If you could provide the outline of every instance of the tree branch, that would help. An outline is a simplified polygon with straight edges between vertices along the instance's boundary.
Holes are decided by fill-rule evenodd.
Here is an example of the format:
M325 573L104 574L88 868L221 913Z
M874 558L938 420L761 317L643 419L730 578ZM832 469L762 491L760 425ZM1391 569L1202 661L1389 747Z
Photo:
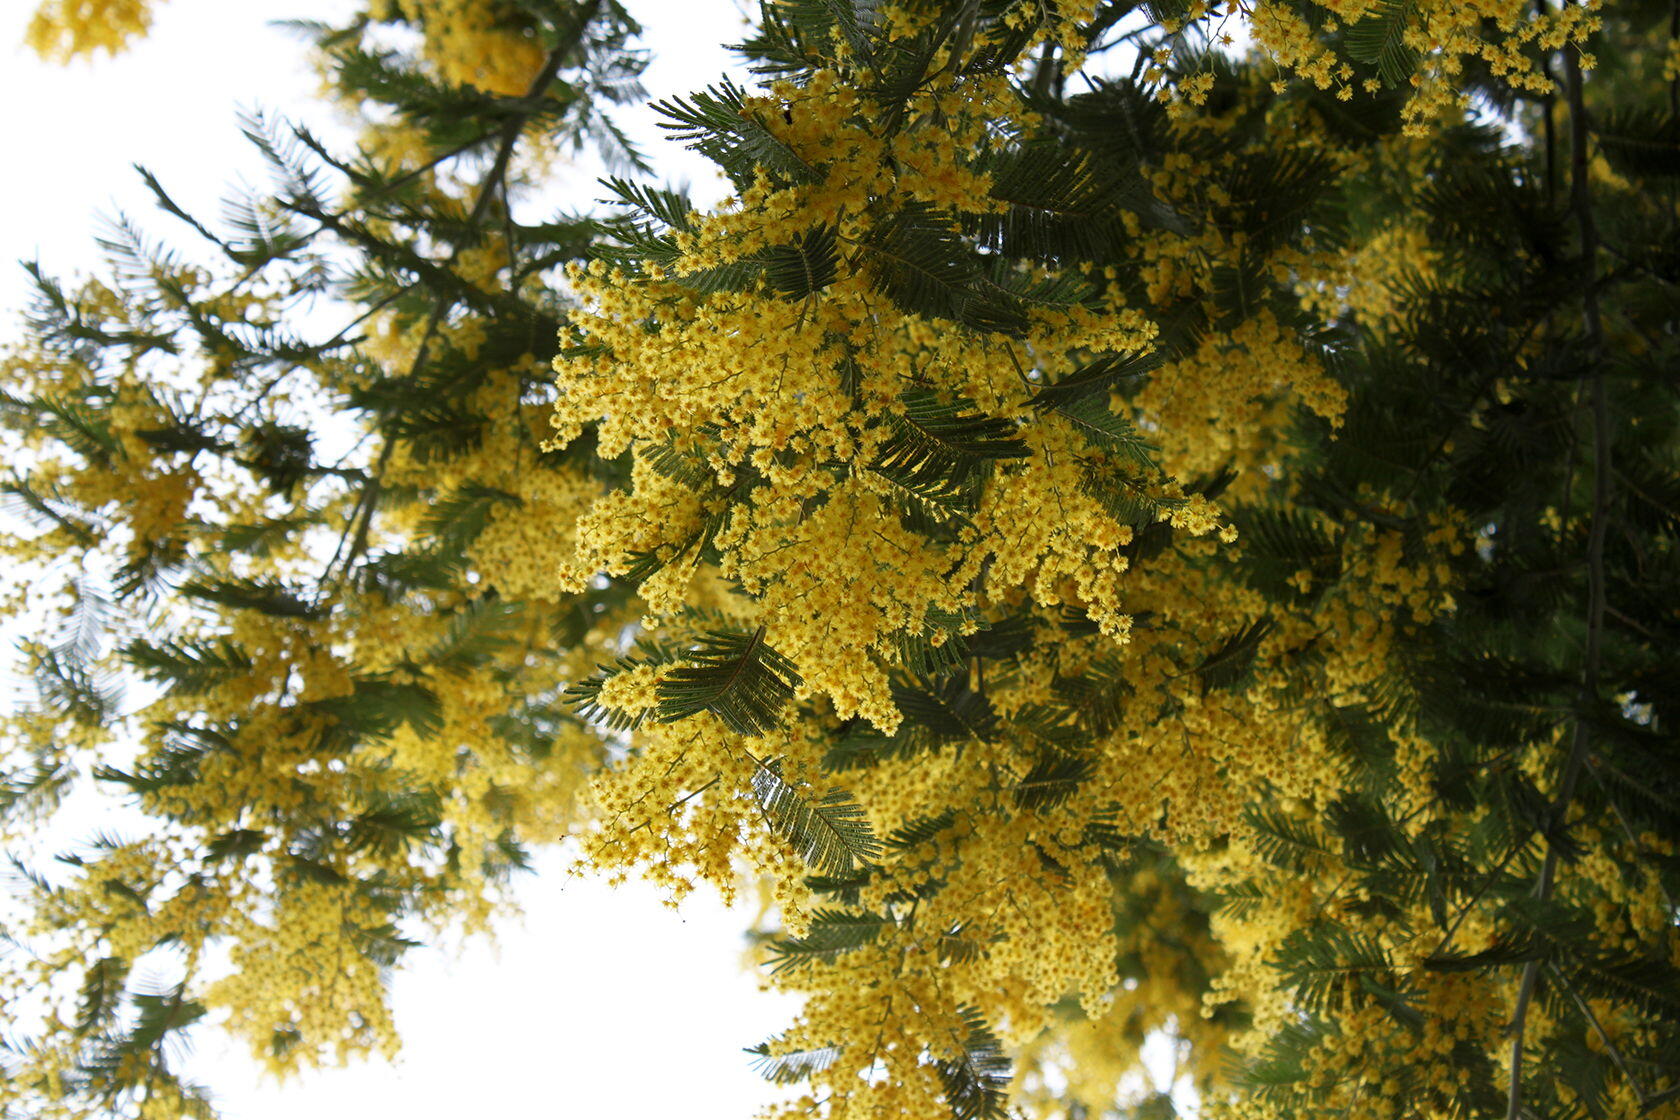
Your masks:
M511 116L501 130L501 137L492 165L479 186L479 192L464 224L468 227L476 226L483 218L500 185L506 198L505 177L524 125L541 105L540 95L553 82L566 57L581 44L585 31L600 9L603 0L591 0L579 9L573 32L549 53L541 70L533 80L524 98L526 109ZM341 583L367 545L384 469L395 445L387 438L332 557L317 584L324 590L331 579L334 588ZM439 296L428 318L424 333L406 377L412 380L424 366L432 342L449 308L463 296L459 290ZM416 257L421 276L447 277L451 284L480 295L475 287L455 277L451 267L462 249L458 241L444 266L436 267ZM330 227L350 235L354 229L335 222ZM325 226L331 216L317 215ZM500 302L491 298L491 308Z
M1579 46L1572 44L1563 50L1570 115L1571 201L1579 232L1582 261L1583 307L1589 363L1593 369L1590 396L1594 452L1592 504L1588 546L1588 596L1582 676L1570 750L1549 817L1549 835L1562 828L1588 754L1587 713L1599 705L1602 632L1607 607L1604 551L1608 525L1612 471L1609 405L1601 361L1603 340L1596 265L1598 235L1592 211L1588 162L1588 135ZM1526 1017L1538 979L1541 960L1531 960L1523 967L1511 1026L1512 1044L1506 1120L1518 1120L1521 1113L1523 1052ZM1556 842L1550 841L1533 896L1545 902L1554 887L1559 856Z

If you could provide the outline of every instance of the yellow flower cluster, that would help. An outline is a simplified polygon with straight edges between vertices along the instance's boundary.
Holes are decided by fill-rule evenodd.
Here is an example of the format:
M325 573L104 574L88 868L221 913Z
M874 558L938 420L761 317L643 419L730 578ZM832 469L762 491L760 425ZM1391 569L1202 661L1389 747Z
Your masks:
M1399 45L1384 50L1403 51L1416 60L1416 69L1408 79L1414 94L1403 107L1409 136L1427 136L1430 122L1455 118L1468 106L1460 90L1467 61L1474 60L1518 88L1542 94L1551 91L1552 81L1529 55L1535 45L1554 52L1569 44L1581 44L1598 27L1597 0L1541 8L1515 0L1473 3L1439 2L1398 7L1361 0L1323 4L1342 26L1354 27L1363 20L1401 22L1394 33L1384 33L1388 41L1398 37ZM1283 68L1326 89L1337 88L1340 96L1349 97L1355 70L1324 47L1298 10L1275 4L1256 4L1248 8L1256 46ZM1363 85L1370 92L1380 88L1380 79L1366 78Z
M580 527L578 557L564 566L564 588L578 589L597 571L620 574L641 554L657 552L670 567L643 588L651 610L663 615L681 604L703 539L720 552L719 573L745 591L776 647L797 663L810 693L826 698L841 719L860 714L887 732L899 724L886 687L897 636L922 633L928 613L959 611L983 565L1003 584L1030 583L1039 602L1084 604L1117 637L1125 627L1115 550L1131 529L1080 491L1074 461L1087 450L1082 437L1059 417L1036 420L1026 406L1034 381L1064 375L1079 351L1146 350L1153 328L1113 292L1111 314L1042 310L1024 343L957 330L894 306L879 293L882 227L915 207L991 209L986 178L970 166L989 143L983 123L1010 109L1006 86L989 79L916 97L909 111L931 122L882 140L858 111L858 94L831 71L818 71L804 87L785 86L743 108L823 176L812 184L778 185L762 178L722 211L697 218L676 239L681 261L651 269L641 280L600 261L569 275L588 310L572 318L581 356L560 359L556 444L564 445L595 424L603 456L631 451L637 461L632 489L606 497ZM900 504L924 501L873 468L894 429L883 417L903 414L905 389L922 387L1015 419L1032 453L1021 464L1003 464L950 549L904 527ZM747 261L826 227L839 244L833 279L801 301L753 291L701 295L681 279ZM714 498L701 498L648 466L650 456L672 450L694 456L715 481Z
M292 415L321 415L355 380L413 369L425 334L436 352L478 353L486 332L470 315L428 330L388 315L372 325L363 365L346 365L330 352L288 360L278 381L261 385L207 345L99 350L26 339L0 356L8 393L51 403L18 444L31 493L44 495L32 528L6 537L5 553L24 575L9 606L88 628L87 681L122 668L121 649L136 642L203 662L204 675L161 695L149 687L131 712L91 710L92 698L31 711L6 724L0 762L10 774L43 759L71 773L114 765L152 821L134 841L101 843L69 881L28 899L29 921L10 928L37 955L11 954L0 969L8 1026L42 1041L0 1091L0 1112L22 1107L32 1115L109 1115L88 1095L45 1103L38 1088L87 1058L75 1015L79 969L169 956L180 968L183 994L279 1073L396 1049L386 990L389 968L416 935L447 928L481 929L510 906L506 881L524 846L560 841L585 811L586 776L602 765L603 738L560 710L560 692L609 651L626 618L554 590L552 547L566 541L599 486L537 446L550 406L532 399L529 355L484 371L468 403L486 421L481 439L442 456L400 441L386 451L364 425L333 433L351 452L285 487L263 473L262 448L244 433L275 429ZM322 572L333 543L351 547L365 509L362 473L379 466L384 493L360 548L423 561L438 504L491 494L480 532L417 592ZM295 600L275 614L209 598L135 617L109 605L108 574L184 566L204 586L288 585L331 605ZM273 293L191 268L160 265L156 280L189 295L205 322L256 330L276 314ZM94 281L65 293L83 323L116 337L158 331L157 308L141 295ZM220 438L182 449L159 437L182 424L181 394L201 402L191 421ZM474 282L493 284L506 258L486 252L455 262ZM12 841L56 808L50 792L5 822ZM413 708L371 728L363 725L370 690ZM65 655L46 637L34 649L38 667ZM158 1088L147 1109L168 1109L173 1089ZM150 1078L136 1065L131 1088Z
M1156 346L1157 326L1112 274L1092 277L1103 306L1036 309L1018 338L907 310L884 292L880 247L906 210L995 212L981 158L1022 112L996 82L932 83L904 111L914 125L882 137L859 93L836 72L819 71L805 85L782 85L740 109L813 173L802 179L762 175L714 213L684 215L657 264L594 262L567 275L582 304L557 364L556 446L595 432L602 456L631 456L631 484L596 501L561 568L563 591L662 562L642 586L644 635L687 640L698 618L755 627L801 674L797 715L756 739L733 735L709 715L633 731L629 758L596 781L590 859L609 874L641 869L679 895L701 881L730 894L743 876L773 880L776 922L793 938L821 935L825 898L802 885L809 872L761 813L755 779L772 760L791 787L813 802L843 786L879 838L931 828L931 837L884 855L847 910L882 920L868 947L782 967L777 983L807 995L805 1009L768 1056L840 1050L785 1115L931 1117L948 1113L935 1064L960 1041L962 1008L979 1008L1000 1037L1048 1070L1091 1057L1083 1089L1094 1102L1138 1062L1135 1045L1117 1049L1108 1029L1129 1022L1137 1036L1172 1019L1211 1071L1225 1029L1201 1020L1198 980L1122 987L1113 951L1115 883L1082 837L1089 823L1207 853L1208 879L1235 874L1212 845L1242 828L1242 812L1258 782L1301 800L1331 796L1341 777L1332 752L1281 670L1328 626L1345 626L1325 673L1349 691L1389 670L1382 635L1401 585L1419 610L1438 603L1438 576L1383 563L1321 599L1323 614L1284 619L1257 647L1255 685L1233 692L1205 688L1195 659L1270 605L1224 567L1243 544L1215 502L1186 485L1139 474L1138 512L1123 514L1088 485L1090 470L1126 471L1122 458L1061 410L1033 407L1033 397L1101 354L1141 354ZM1345 404L1340 388L1276 316L1261 310L1158 370L1136 390L1101 400L1141 424L1168 475L1188 480L1234 470L1233 492L1257 499L1289 455L1282 421L1302 408L1334 421ZM910 735L897 697L905 640L966 641L978 623L933 621L1029 613L1041 637L1028 654L967 664L963 696L980 695L999 726L872 757L867 767L838 771L825 758L841 734ZM1021 452L996 462L960 517L918 505L879 463L908 414L906 391L922 391L1007 421ZM1212 298L1217 276L1248 247L1210 222L1205 232L1140 235L1149 308ZM1035 809L1044 756L1033 719L1076 680L1126 702L1076 729L1085 780ZM706 279L802 245L833 231L832 276L789 297L760 280L713 286ZM1184 156L1157 170L1155 190L1188 214L1225 204L1213 170ZM608 680L601 704L628 717L656 705L658 672L643 667ZM1287 251L1264 274L1277 285L1332 269L1340 257ZM1269 926L1228 931L1262 961L1276 944ZM1095 632L1044 640L1069 615L1090 621ZM1273 988L1262 968L1240 951L1232 967ZM1139 932L1139 951L1165 966L1168 950ZM1173 544L1157 556L1138 538L1163 532ZM1035 1088L1032 1074L1017 1099L1052 1106ZM1185 895L1158 895L1163 921Z
M43 0L30 19L25 38L26 44L43 58L64 62L101 51L112 56L124 50L132 39L144 37L151 25L153 0Z
M423 54L442 79L453 84L468 85L508 97L524 94L540 70L547 52L538 38L535 23L516 3L499 0L377 0L369 6L374 20L404 21L421 29L424 35Z
M1180 1092L1186 1079L1204 1100L1225 1088L1225 1068L1219 1060L1229 1031L1223 1010L1205 1016L1198 993L1203 970L1219 971L1225 954L1195 910L1191 895L1181 878L1147 865L1119 874L1115 889L1114 951L1126 972L1108 1003L1091 1016L1068 1014L1069 1022L1046 1030L1021 1049L1019 1099L1032 1115L1052 1115L1072 1101L1098 1112L1113 1107L1141 1107L1160 1092ZM1139 1069L1138 1054L1152 1039L1157 1046L1165 1039L1173 1049L1173 1066L1166 1075Z
M538 36L535 20L510 0L373 0L368 6L368 17L378 21L407 23L423 36L422 54L442 80L507 96L523 95L542 67L547 51ZM25 43L43 58L63 62L101 52L114 56L150 31L153 8L163 0L40 0L26 31Z
M1161 222L1127 221L1131 271L1029 262L983 274L942 303L926 256L1009 214L993 161L1042 124L1015 93L1036 48L1076 69L1078 5L1044 20L1032 42L1007 37L1037 18L1021 3L984 31L955 26L888 124L839 34L828 66L729 105L729 123L771 158L713 213L672 215L654 254L617 253L565 272L569 315L552 402L533 389L536 358L496 359L467 401L485 431L450 452L370 438L345 478L379 463L377 489L308 480L313 535L365 556L400 559L451 507L482 506L468 543L439 545L454 574L404 588L321 576L319 541L281 532L260 550L221 546L286 503L241 465L157 444L170 416L137 376L43 349L8 356L7 382L45 399L97 397L100 439L66 416L31 437L32 476L70 516L5 548L35 565L68 554L111 566L191 555L198 578L310 582L333 610L278 617L215 601L168 632L238 648L239 664L143 706L137 779L191 761L192 781L136 781L142 806L176 822L135 843L106 846L71 889L43 894L27 934L45 948L7 987L40 984L77 963L180 945L192 995L283 1070L394 1047L382 976L408 931L494 917L517 847L580 832L586 862L612 877L641 871L671 894L766 884L774 983L807 999L766 1060L806 1058L812 1089L777 1114L919 1119L950 1115L947 1075L979 1016L1020 1061L1013 1102L1037 1117L1145 1096L1137 1049L1156 1031L1176 1038L1196 1086L1215 1098L1226 1046L1249 1056L1304 1017L1276 967L1289 938L1328 920L1374 959L1319 989L1338 1023L1310 1040L1302 1082L1346 1116L1444 1115L1468 1048L1501 1063L1512 992L1481 976L1431 970L1440 925L1426 897L1381 905L1319 823L1359 777L1335 736L1338 713L1390 702L1400 635L1455 609L1452 559L1477 543L1477 528L1438 514L1421 523L1407 483L1350 493L1367 522L1293 508L1324 548L1264 593L1237 574L1266 554L1229 511L1292 496L1299 424L1336 428L1347 396L1282 310L1237 289L1254 282L1324 319L1352 312L1378 336L1398 317L1404 280L1439 260L1421 227L1398 219L1345 246L1311 233L1278 247L1230 219L1246 159L1313 157L1317 126L1281 107L1266 152L1248 151L1209 74L1186 77L1166 121L1178 150L1142 171ZM1596 18L1588 5L1532 16L1511 0L1408 5L1402 44L1420 58L1412 130L1447 112L1465 59L1532 82L1522 48L1579 42ZM716 628L754 630L798 671L777 728L744 736L714 711L664 723L669 684L697 664L696 638ZM514 4L387 0L373 16L421 24L438 74L496 92L522 92L543 59ZM1659 877L1617 869L1655 839L1598 836L1558 894L1631 948L1671 920ZM475 317L375 314L362 353L378 370L304 363L323 395L363 389L444 348L478 359L490 334ZM1382 749L1403 790L1387 807L1408 844L1460 825L1430 796L1430 747L1399 711ZM1253 7L1256 42L1286 71L1346 92L1355 76L1296 8ZM95 759L113 731L65 712L43 713L15 729L18 750ZM629 650L631 636L660 655L595 681L611 729L560 716L561 689ZM1067 407L1050 394L1101 361L1141 358L1160 348L1162 364ZM928 481L946 448L928 415L973 419L992 457ZM871 30L901 42L940 30L934 5L882 4ZM202 355L175 355L147 374L172 385L222 386L229 370ZM1325 164L1330 179L1423 158L1415 137ZM466 281L494 291L514 262L492 245L450 259ZM142 312L98 284L78 294L84 313L137 329ZM982 298L1077 285L1086 295L1004 316ZM1493 947L1494 926L1472 907L1450 936L1461 953ZM395 711L351 751L337 748L369 696ZM1253 814L1256 790L1300 840L1285 856ZM1393 5L1326 0L1335 27L1390 16ZM231 319L266 321L272 303L236 295L202 303ZM1544 788L1550 739L1514 748L1511 764ZM1287 1111L1259 1093L1210 1114L1268 1120ZM43 1077L75 1066L74 1048L51 1042L32 1060ZM965 56L1009 41L1014 65L964 68ZM232 426L246 405L206 392L211 419ZM275 386L266 417L320 402ZM1611 1043L1641 1028L1597 1006ZM43 1016L60 1042L70 1014L62 1002ZM1394 989L1415 1021L1370 996ZM1175 312L1206 331L1173 334ZM225 976L201 965L226 947ZM1187 20L1221 15L1199 0Z

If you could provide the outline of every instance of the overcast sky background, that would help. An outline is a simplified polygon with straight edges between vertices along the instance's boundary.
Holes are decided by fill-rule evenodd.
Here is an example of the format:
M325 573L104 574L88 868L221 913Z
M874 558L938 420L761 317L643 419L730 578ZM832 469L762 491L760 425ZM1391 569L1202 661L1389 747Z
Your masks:
M201 1030L193 1062L194 1074L213 1088L227 1120L363 1120L370 1115L419 1120L578 1118L744 1120L773 1097L741 1050L780 1030L796 1008L794 1000L759 991L757 977L742 968L747 910L731 911L699 892L673 912L655 891L636 882L617 889L564 877L552 856L522 890L526 919L503 929L498 949L479 941L458 952L435 948L412 952L395 982L394 1002L406 1049L396 1065L374 1062L276 1086L224 1038ZM122 209L181 244L193 235L156 213L131 164L144 162L190 213L215 217L226 188L238 180L265 182L260 163L237 132L236 108L255 107L308 116L317 81L304 65L301 41L266 24L273 19L341 18L352 6L344 0L171 0L160 8L152 35L119 59L62 67L44 65L20 45L34 0L0 0L0 137L11 164L0 188L0 337L10 337L29 287L19 260L39 259L52 274L67 275L96 267L98 219ZM657 60L647 82L655 97L686 92L715 80L732 61L716 44L741 38L742 22L732 0L629 0ZM656 139L650 113L624 118L668 179L693 181L701 195L721 195L695 157ZM553 198L579 208L601 193L592 183L600 169L583 166Z

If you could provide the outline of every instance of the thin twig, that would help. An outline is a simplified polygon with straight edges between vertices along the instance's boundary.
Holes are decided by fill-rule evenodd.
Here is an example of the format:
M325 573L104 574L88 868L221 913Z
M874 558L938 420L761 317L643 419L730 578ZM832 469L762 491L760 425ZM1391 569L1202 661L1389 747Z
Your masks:
M1555 964L1548 963L1548 967L1555 981L1567 991L1584 1016L1615 1064L1634 1091L1636 1097L1643 1102L1647 1096L1633 1075L1620 1051L1615 1045L1586 1000L1575 989Z

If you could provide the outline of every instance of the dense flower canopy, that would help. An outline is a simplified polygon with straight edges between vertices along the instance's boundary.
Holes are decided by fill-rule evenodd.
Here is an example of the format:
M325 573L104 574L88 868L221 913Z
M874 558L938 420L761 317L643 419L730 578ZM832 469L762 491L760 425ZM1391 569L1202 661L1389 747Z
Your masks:
M0 990L13 1019L0 1116L173 1116L210 1107L171 1071L168 1037L209 1016L284 1072L396 1047L384 985L414 937L493 922L529 846L574 837L595 872L649 875L672 893L764 885L763 967L804 1009L756 1060L789 1094L776 1115L849 1117L1158 1116L1186 1103L1131 1092L1145 1040L1168 1038L1207 1114L1239 1116L1673 1116L1680 1093L1680 767L1672 732L1680 699L1680 409L1677 404L1676 34L1659 4L1267 3L775 0L740 49L763 82L720 85L658 105L673 136L718 164L734 193L709 211L657 184L607 112L640 96L634 21L610 0L391 0L314 34L330 87L369 130L353 156L283 123L249 122L276 178L218 234L153 191L215 250L202 261L127 236L108 276L70 289L42 274L27 334L3 355L19 529L3 545L29 573L11 608L63 614L27 651L41 700L9 727L8 836L19 840L90 781L134 800L153 825L28 879ZM619 165L601 214L533 221L512 199L549 172L544 149L588 139ZM30 40L49 55L114 49L147 24L145 4L43 4ZM291 324L324 301L350 324L324 339Z

